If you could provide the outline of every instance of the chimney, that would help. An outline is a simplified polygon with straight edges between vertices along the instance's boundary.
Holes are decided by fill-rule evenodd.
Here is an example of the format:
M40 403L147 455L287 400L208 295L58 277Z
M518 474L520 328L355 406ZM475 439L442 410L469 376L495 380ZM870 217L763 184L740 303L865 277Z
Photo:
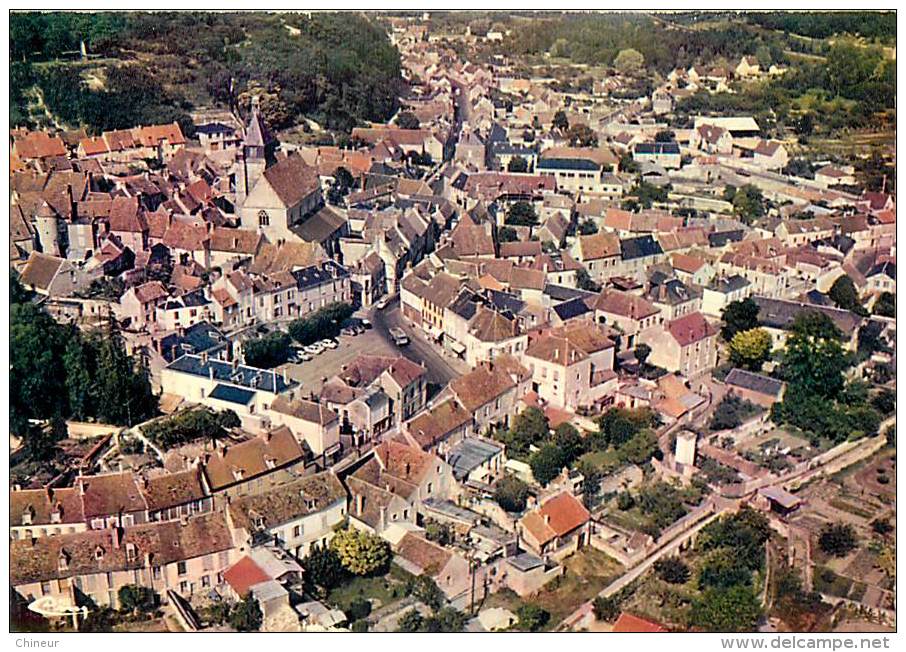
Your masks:
M289 384L289 380L288 378L286 369L284 368L282 372L282 376L284 384L288 385ZM276 387L275 385L275 389L276 391Z
M544 518L544 523L549 525L550 521L550 516L549 514L545 514L543 518Z
M208 370L209 372L209 379L213 381L214 379L214 370L212 365ZM206 363L207 361L205 360L204 362Z
M115 549L119 549L121 547L122 541L123 532L121 527L118 525L112 529L112 537L113 545Z
M355 502L356 514L360 516L362 514L364 507L364 498L362 494L356 494L355 498Z

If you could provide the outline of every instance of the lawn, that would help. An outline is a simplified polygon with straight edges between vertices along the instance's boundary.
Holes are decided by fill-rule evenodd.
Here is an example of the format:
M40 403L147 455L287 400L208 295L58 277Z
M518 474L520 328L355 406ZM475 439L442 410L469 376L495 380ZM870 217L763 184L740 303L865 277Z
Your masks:
M553 581L536 594L524 600L510 590L501 591L488 597L480 608L502 607L515 613L520 606L528 602L538 605L550 613L550 619L545 629L551 630L557 627L561 621L587 601L592 599L606 586L618 577L624 570L623 566L606 554L593 548L585 547L562 562L566 570L563 576Z
M327 602L345 612L352 602L362 599L371 601L374 609L382 607L400 600L406 595L406 581L408 574L402 569L393 564L390 571L386 575L374 577L355 577L335 588L328 594Z
M836 573L831 569L826 567L816 566L814 574L814 589L818 592L833 596L845 598L848 595L853 583L850 579Z

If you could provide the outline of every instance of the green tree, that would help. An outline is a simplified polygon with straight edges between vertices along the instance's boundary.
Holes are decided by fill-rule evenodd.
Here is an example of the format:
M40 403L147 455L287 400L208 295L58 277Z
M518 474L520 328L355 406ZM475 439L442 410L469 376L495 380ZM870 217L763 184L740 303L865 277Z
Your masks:
M569 465L575 460L584 452L585 444L583 439L578 430L570 423L564 422L555 429L552 443L562 451L566 464Z
M302 565L305 570L304 578L307 583L319 587L325 591L329 591L343 583L349 575L342 563L338 554L329 547L314 545L307 556L302 561Z
M420 129L420 123L417 117L410 111L401 111L397 118L397 125L403 129Z
M691 614L692 623L696 629L709 632L752 632L761 614L760 604L751 587L742 584L728 588L710 588L693 602Z
M613 62L613 67L619 72L623 74L635 74L640 72L645 64L644 56L637 50L630 48L619 51Z
M497 227L497 239L499 243L508 242L514 242L518 240L518 233L514 228L506 226Z
M839 277L835 280L828 293L829 298L840 308L860 314L866 313L859 299L858 292L853 281L848 275L844 274Z
M578 147L597 147L599 142L597 133L585 124L578 123L570 126L565 135L571 146Z
M731 192L732 198L728 200L733 204L733 209L738 218L746 224L750 224L757 219L765 215L766 211L765 202L762 192L759 188L751 184L747 184Z
M730 341L729 349L731 362L736 366L752 371L759 372L762 366L770 357L772 346L772 340L770 334L762 328L755 328L749 330L737 332Z
M814 313L818 318L800 316L794 324L792 334L788 337L781 368L781 374L794 390L806 395L833 398L841 391L844 385L843 372L847 365L847 359L838 340L830 335L838 331L824 314Z
M136 585L124 585L118 591L118 600L120 610L124 612L152 612L156 607L156 596L153 590L147 587Z
M558 475L567 463L566 453L553 443L545 444L537 451L532 454L529 461L534 478L542 485L546 485Z
M534 208L531 203L524 201L518 201L511 204L507 210L505 221L506 225L519 226L533 226L538 224L538 218Z
M838 523L827 524L820 534L818 540L820 548L827 554L836 557L844 557L857 547L858 541L855 531L850 524Z
M379 574L385 572L389 565L391 557L389 544L379 536L352 528L348 527L336 532L330 543L330 548L337 553L343 566L353 574L363 576Z
M635 357L638 362L640 367L644 368L647 361L651 353L651 347L645 343L641 343L636 346L634 353Z
M583 267L578 270L576 276L576 284L577 288L587 291L594 292L600 292L601 288L599 284L592 280L585 268Z
M421 631L429 633L456 633L464 631L467 618L466 614L452 607L443 607L435 612L424 620Z
M660 579L671 584L684 584L690 579L691 572L687 564L677 557L668 557L657 560L654 565L655 572Z
M92 386L91 370L92 366L87 348L78 336L72 336L67 344L63 357L63 366L70 412L75 419L82 420L90 414Z
M439 588L434 580L429 575L420 575L414 577L407 585L407 594L411 595L434 610L440 609L446 601L443 591Z
M529 493L529 488L527 484L515 476L507 475L500 479L497 483L495 490L495 501L505 510L512 513L518 513L524 511Z
M541 607L533 603L525 603L517 609L516 614L518 618L517 628L523 631L534 632L540 631L550 620L550 613Z
M436 521L432 519L428 519L425 523L425 537L429 540L437 543L441 545L449 545L453 543L454 539L454 532L449 524Z
M889 292L883 292L874 303L873 310L873 314L880 316L894 318L896 317L896 302L895 295Z
M620 614L621 608L620 602L614 597L597 596L594 600L592 605L595 618L600 621L614 622Z
M528 162L523 156L514 156L509 161L507 165L507 171L514 173L526 173L528 170Z
M259 631L263 620L263 616L259 604L253 595L250 592L246 597L237 604L231 611L229 618L230 625L236 630L240 632L244 632Z
M513 419L513 423L510 430L505 435L504 442L507 446L509 454L518 456L527 454L530 446L540 442L549 436L550 428L548 420L543 411L535 407L528 407Z
M291 339L289 335L281 331L276 331L261 337L249 340L243 344L243 353L247 366L268 369L278 366L286 362L291 351L290 347Z
M735 301L728 304L722 311L722 317L723 325L721 329L721 335L725 341L730 342L735 335L739 332L752 330L759 326L758 318L759 308L755 301L750 298L747 298L740 301Z
M568 130L570 125L566 113L562 110L558 110L554 115L552 122L552 126L559 131L564 132Z
M578 228L578 233L581 235L592 235L597 234L599 230L598 226L592 218L588 218L579 223Z
M397 632L404 633L414 633L422 631L424 620L420 613L417 610L413 608L403 614L400 618L397 625Z

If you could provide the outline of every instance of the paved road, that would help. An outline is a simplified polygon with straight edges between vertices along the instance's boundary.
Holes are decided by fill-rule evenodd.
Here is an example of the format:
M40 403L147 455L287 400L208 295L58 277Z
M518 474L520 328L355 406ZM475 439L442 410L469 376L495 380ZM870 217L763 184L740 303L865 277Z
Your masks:
M419 364L424 363L427 373L427 381L438 387L443 387L451 380L467 372L468 368L463 362L449 359L439 352L436 346L427 341L423 333L406 322L400 311L398 296L383 310L374 310L371 319L375 331L382 336L389 346L409 359ZM389 328L400 327L409 335L410 344L403 347L395 347L389 334Z

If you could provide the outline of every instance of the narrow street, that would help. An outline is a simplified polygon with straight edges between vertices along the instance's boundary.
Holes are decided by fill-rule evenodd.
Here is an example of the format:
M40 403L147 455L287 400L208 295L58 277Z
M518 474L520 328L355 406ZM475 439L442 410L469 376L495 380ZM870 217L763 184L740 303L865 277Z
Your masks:
M374 328L391 347L407 358L426 367L428 382L434 386L429 392L435 391L443 387L451 380L469 371L464 362L450 359L441 354L435 346L426 340L422 332L408 324L401 314L398 295L382 310L374 310L371 318ZM389 329L399 327L408 335L410 342L407 346L397 347L389 334Z

